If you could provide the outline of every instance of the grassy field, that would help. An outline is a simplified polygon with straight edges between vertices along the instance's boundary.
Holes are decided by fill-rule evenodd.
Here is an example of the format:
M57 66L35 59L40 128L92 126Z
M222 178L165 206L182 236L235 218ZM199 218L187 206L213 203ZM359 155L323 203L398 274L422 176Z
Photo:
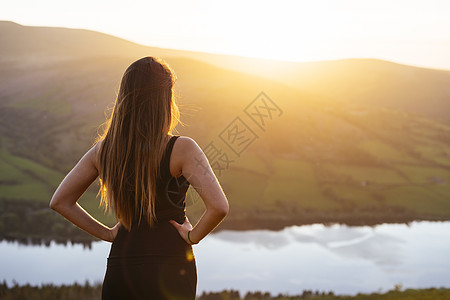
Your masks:
M362 121L337 110L328 120L342 125L334 127L326 123L314 122L298 130L298 135L312 138L301 140L294 139L280 146L277 142L277 133L283 124L277 122L239 157L235 156L227 169L215 171L230 201L231 211L222 228L248 229L258 227L275 229L286 225L319 222L338 222L350 224L375 224L385 222L407 222L418 219L433 220L450 219L450 172L446 156L450 151L450 147L439 130L450 133L450 127L429 122L428 129L421 129L422 144L417 144L416 134L403 134L395 131L387 133L382 123L389 122L398 123L396 116L380 114L369 126ZM45 210L54 191L64 176L83 154L82 146L73 143L78 139L85 149L89 148L87 136L76 132L93 132L91 127L85 126L63 135L41 136L49 142L42 146L41 140L34 149L43 152L39 155L23 148L16 152L11 137L5 134L0 155L0 199L15 200L17 205L33 201ZM99 207L99 200L96 196L98 185L96 181L79 202L94 216L109 225L114 223L113 217L104 213ZM200 201L188 199L188 213L192 221L197 220L204 207ZM204 148L209 140L217 141L217 137L210 133L206 137L197 139ZM66 149L61 153L56 155L51 165L45 163L57 149ZM350 135L348 131L359 131L359 134L341 140L333 137ZM414 123L416 117L410 116L404 120L404 125ZM182 127L182 134L196 136ZM0 218L0 228L5 228L5 220ZM293 116L287 115L287 122ZM3 215L9 212L1 211Z

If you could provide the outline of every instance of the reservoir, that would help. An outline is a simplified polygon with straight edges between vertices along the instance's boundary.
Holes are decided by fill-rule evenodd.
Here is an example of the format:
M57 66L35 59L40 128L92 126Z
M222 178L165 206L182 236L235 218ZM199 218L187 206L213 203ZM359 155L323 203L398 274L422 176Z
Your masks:
M226 289L240 290L242 296L248 291L266 291L275 296L279 293L300 294L305 290L332 291L337 294L348 294L382 292L392 289L397 285L407 288L450 287L450 222L414 222L410 224L385 224L372 227L367 226L353 227L342 225L327 226L320 224L287 227L279 231L260 230L242 231L223 230L208 236L194 247L198 273L198 295L205 291L220 291ZM106 242L94 242L90 249L78 244L61 245L53 243L49 246L20 245L16 242L2 241L0 245L0 280L5 280L9 284L16 282L21 285L29 283L33 285L44 283L61 284L83 283L87 280L92 283L102 282L105 271L110 244Z

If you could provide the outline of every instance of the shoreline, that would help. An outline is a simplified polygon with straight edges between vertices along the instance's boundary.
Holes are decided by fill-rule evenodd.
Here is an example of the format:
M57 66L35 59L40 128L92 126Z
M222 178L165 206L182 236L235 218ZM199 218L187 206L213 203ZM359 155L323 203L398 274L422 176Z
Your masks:
M428 218L399 217L395 216L381 220L377 217L371 219L364 216L362 217L357 215L350 218L343 216L335 216L323 217L325 216L317 217L313 216L308 218L303 216L300 216L294 219L286 218L277 219L271 218L252 218L224 220L213 232L219 232L225 230L243 231L252 230L263 230L278 231L291 226L306 226L316 224L322 224L325 226L331 226L337 224L351 227L364 226L368 226L373 227L384 224L404 224L408 225L414 222L446 222L450 221L450 217L442 217L428 216ZM0 242L4 241L9 242L17 242L21 245L35 245L39 246L43 245L48 246L53 242L57 244L81 244L89 249L93 243L101 240L91 236L83 231L73 226L72 231L76 236L44 235L27 235L16 232L4 234L0 235Z
M391 215L380 217L381 216L354 214L356 215L348 214L337 215L335 214L325 214L318 216L299 215L294 217L269 218L241 218L225 219L214 231L227 230L237 230L241 231L250 230L270 230L277 231L290 226L303 226L317 224L321 224L328 226L336 224L350 226L348 227L364 226L368 226L372 227L384 224L409 224L413 222L443 222L450 221L450 216L433 216L427 215L405 216Z

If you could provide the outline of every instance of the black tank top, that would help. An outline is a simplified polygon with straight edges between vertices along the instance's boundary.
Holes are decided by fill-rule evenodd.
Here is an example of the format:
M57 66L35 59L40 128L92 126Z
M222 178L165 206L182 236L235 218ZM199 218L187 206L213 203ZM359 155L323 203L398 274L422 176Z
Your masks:
M180 223L183 223L185 216L186 207L185 202L186 193L190 184L183 175L177 178L173 177L170 172L170 159L173 147L176 140L179 136L173 136L169 141L161 161L158 179L157 180L157 193L155 211L157 219L157 222L161 222L173 219Z
M168 143L160 164L160 168L157 183L157 190L155 206L155 212L157 220L151 227L143 217L140 222L134 219L130 232L121 226L115 239L112 244L110 254L108 260L108 265L120 259L134 259L140 262L162 256L176 256L185 258L190 255L193 256L192 247L181 237L176 229L168 222L171 218L181 224L184 222L186 209L185 197L189 186L187 179L182 176L176 178L171 175L170 170L170 158L175 141L180 136L173 136Z

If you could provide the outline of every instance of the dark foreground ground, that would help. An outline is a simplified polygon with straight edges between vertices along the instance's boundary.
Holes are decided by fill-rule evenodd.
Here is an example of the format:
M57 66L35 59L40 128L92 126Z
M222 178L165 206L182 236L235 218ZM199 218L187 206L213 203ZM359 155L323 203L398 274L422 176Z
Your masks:
M450 289L445 288L412 289L402 290L398 287L385 293L360 294L353 296L336 295L332 292L326 292L312 291L304 290L301 294L293 296L281 295L272 295L268 293L258 292L248 293L244 295L240 295L239 291L228 290L220 292L214 292L204 293L198 296L196 300L289 300L306 299L329 300L335 299L368 300L376 299L387 300L434 299L450 299ZM0 284L0 299L4 300L8 299L47 300L57 299L60 300L84 299L82 300L101 299L101 284L91 285L87 283L84 285L73 284L75 285L65 286L44 285L40 287L27 285L23 286L15 285L10 286L4 282Z

